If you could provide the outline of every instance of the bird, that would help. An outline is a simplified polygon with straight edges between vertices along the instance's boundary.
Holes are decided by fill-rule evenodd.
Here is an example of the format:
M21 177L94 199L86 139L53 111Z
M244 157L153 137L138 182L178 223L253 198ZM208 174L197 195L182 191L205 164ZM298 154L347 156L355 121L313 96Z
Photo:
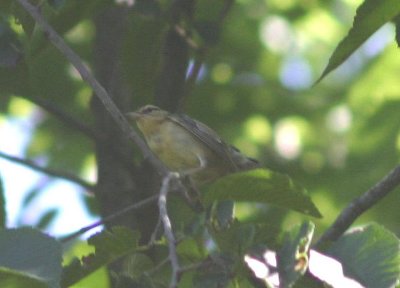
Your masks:
M222 140L217 133L205 124L191 118L184 114L171 113L153 105L146 105L135 111L125 114L129 122L136 122L137 126L143 135L149 147L152 151L165 165L169 170L188 176L195 187L199 187L230 173L258 168L260 165L258 161L243 154L236 148Z

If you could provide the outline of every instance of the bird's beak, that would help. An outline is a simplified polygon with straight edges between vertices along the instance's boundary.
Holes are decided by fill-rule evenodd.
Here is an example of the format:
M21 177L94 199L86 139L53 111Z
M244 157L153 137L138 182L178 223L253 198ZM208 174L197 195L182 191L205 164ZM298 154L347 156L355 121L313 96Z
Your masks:
M125 115L127 118L127 119L131 120L135 120L135 121L141 117L141 114L137 112L128 112L130 113L125 113Z

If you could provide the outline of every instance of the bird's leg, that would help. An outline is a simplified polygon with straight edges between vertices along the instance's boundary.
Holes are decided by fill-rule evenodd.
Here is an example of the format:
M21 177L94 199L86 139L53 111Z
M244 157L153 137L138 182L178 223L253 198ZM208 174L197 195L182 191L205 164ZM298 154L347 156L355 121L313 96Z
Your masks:
M186 189L184 189L182 194L189 206L197 212L201 212L205 209L200 201L200 193L193 180L191 177L192 175L197 173L201 171L206 168L207 164L205 160L201 157L198 157L200 165L199 167L192 168L179 173L181 178L182 178L182 182Z

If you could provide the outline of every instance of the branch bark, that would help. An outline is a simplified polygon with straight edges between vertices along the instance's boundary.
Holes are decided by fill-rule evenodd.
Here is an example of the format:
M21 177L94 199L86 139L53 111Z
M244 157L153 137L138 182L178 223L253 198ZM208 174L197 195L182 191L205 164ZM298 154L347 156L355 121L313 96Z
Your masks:
M49 168L45 167L42 167L29 160L9 155L5 154L7 153L0 152L0 157L9 161L17 163L36 171L38 171L54 177L61 178L74 183L82 187L87 190L94 192L95 190L95 185L92 184L82 179L77 176L70 173Z
M350 226L359 216L381 200L390 192L400 185L400 164L391 171L380 181L359 197L353 200L339 215L329 229L325 231L325 232L318 241L315 246L319 246L325 242L337 240Z

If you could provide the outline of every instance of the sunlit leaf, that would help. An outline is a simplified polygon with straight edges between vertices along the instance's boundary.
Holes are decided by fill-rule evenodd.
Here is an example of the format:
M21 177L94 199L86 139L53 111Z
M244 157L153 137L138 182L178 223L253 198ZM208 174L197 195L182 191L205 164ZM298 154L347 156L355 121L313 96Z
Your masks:
M346 287L347 288L363 288L363 286L355 280L345 276L343 272L342 264L334 258L328 256L311 249L309 259L309 270L311 274L318 278L322 281L330 285L331 287L336 288Z
M367 287L394 287L396 283L400 280L400 241L394 234L377 224L370 224L362 227L353 229L334 242L326 252L327 254L341 262L345 274L358 281L363 285Z
M58 287L61 275L61 244L54 239L36 230L29 228L19 228L19 229L0 230L0 266L17 272L10 274L6 273L7 269L2 271L8 275L6 278L0 277L1 280L7 281L9 275L12 279L19 278L20 274L25 274L29 278L34 278L50 287ZM42 287L37 283L37 287ZM2 288L7 286L0 285Z
M307 194L304 188L295 183L286 175L281 174L264 169L254 170L231 174L221 178L216 181L209 186L204 196L204 200L207 202L227 200L266 203L280 206L288 209L292 209L299 212L316 217L321 217L320 213Z
M139 233L123 227L113 227L111 231L105 230L89 238L88 243L95 247L95 252L80 259L75 258L70 264L64 267L62 278L62 287L68 287L84 278L100 268L124 256L136 251L138 243L140 237Z
M320 77L317 82L321 81L325 76L340 65L374 33L382 26L393 19L396 15L400 14L400 1L396 0L384 0L380 1L370 0L365 0L359 7L355 16L353 25L348 34L339 44L332 55L327 66Z

